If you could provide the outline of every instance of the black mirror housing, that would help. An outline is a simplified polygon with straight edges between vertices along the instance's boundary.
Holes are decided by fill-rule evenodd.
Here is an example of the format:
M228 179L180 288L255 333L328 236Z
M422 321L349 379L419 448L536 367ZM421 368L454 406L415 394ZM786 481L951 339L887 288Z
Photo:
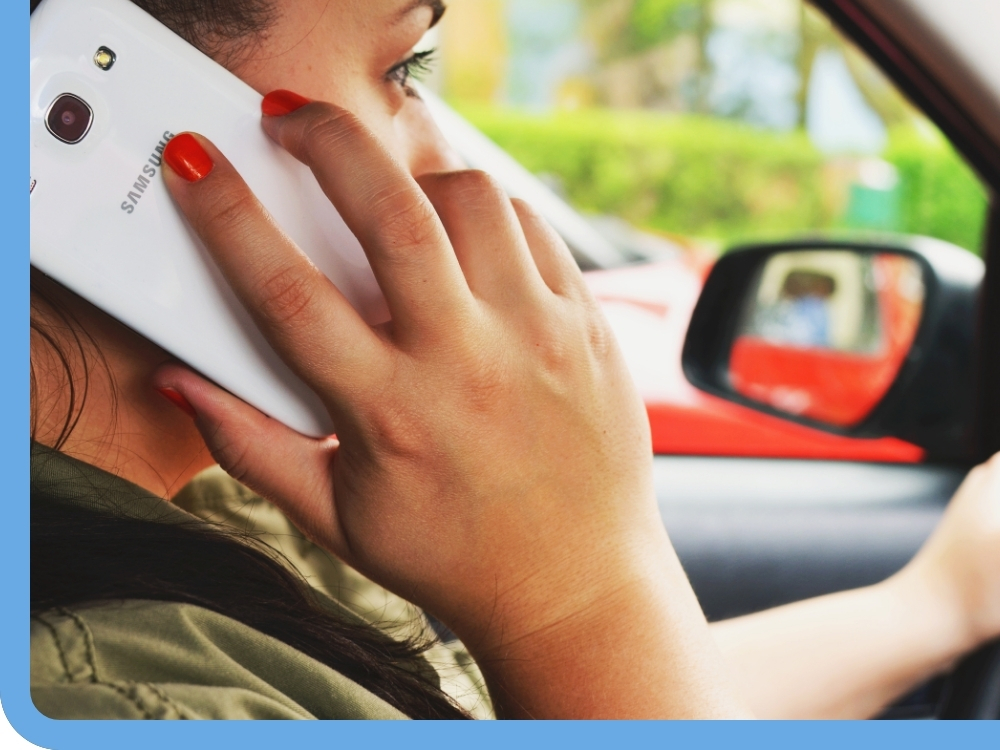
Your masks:
M974 347L978 300L985 268L981 260L967 251L943 241L922 237L891 236L859 241L822 238L736 247L720 258L710 272L692 316L683 348L682 362L685 375L692 384L709 393L776 416L822 430L856 438L894 437L924 448L927 460L965 462L974 458ZM768 262L781 254L808 253L814 251L850 252L862 258L885 254L912 259L923 272L923 306L915 333L891 384L866 415L854 425L836 425L800 414L794 414L748 396L735 388L730 367L734 346L746 319L747 303Z

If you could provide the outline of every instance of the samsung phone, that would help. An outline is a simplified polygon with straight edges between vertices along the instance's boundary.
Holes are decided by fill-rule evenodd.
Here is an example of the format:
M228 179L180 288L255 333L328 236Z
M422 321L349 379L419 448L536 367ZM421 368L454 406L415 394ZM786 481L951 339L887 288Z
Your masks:
M31 264L176 356L197 371L270 416L312 437L329 434L335 429L322 403L283 363L264 340L169 197L160 175L163 149L175 133L191 130L207 136L226 154L279 225L343 293L366 321L374 325L389 318L384 300L360 244L321 191L311 171L270 141L260 126L261 95L127 0L43 0L30 21Z

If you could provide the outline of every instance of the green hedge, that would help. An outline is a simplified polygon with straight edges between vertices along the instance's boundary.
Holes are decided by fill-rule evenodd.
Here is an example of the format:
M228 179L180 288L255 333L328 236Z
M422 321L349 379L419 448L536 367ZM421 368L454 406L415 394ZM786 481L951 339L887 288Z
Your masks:
M844 225L843 211L830 200L829 175L823 158L802 132L780 134L762 131L737 122L696 116L598 110L537 114L503 108L459 105L460 112L533 172L557 177L571 203L586 212L614 214L647 229L729 243ZM939 236L974 251L980 247L987 198L977 179L945 143L906 133L893 134L885 158L895 164L901 176L895 230Z
M900 227L903 231L941 238L977 252L981 251L987 216L988 196L981 182L947 143L929 144L914 132L894 132L884 158L896 166L901 176Z

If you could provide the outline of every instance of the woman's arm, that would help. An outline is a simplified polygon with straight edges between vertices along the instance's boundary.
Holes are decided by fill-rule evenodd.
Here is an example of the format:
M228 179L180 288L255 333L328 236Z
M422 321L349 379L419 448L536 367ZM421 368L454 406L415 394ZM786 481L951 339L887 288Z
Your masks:
M164 367L155 384L181 392L196 413L196 423L223 469L278 505L308 536L381 585L432 612L461 638L482 668L501 717L567 718L715 717L747 715L730 684L699 607L662 526L654 498L648 421L614 339L563 242L526 205L512 201L483 173L463 172L409 177L356 118L334 106L314 103L284 117L265 117L264 127L273 138L309 167L364 247L390 308L392 323L371 329L269 218L225 157L203 138L178 135L164 153L166 184L230 284L277 352L325 402L337 427L336 439L312 440L293 432L181 367Z
M756 714L762 718L869 718L912 687L949 667L968 647L961 624L948 611L934 607L934 598L918 587L894 579L875 586L812 599L712 625L711 631Z
M1000 454L971 473L955 495L937 530L910 564L904 570L881 584L804 601L712 625L712 632L757 716L778 718L866 718L876 714L901 695L931 677L949 669L963 655L1000 634Z

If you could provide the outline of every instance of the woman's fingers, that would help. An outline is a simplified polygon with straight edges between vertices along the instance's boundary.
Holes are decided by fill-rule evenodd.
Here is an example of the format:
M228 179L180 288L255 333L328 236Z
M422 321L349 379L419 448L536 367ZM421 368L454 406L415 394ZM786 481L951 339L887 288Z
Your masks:
M210 142L200 136L180 134L169 143L164 155L165 179L173 197L213 257L221 271L272 346L307 383L324 392L340 372L371 371L383 346L330 280L322 274L273 221L228 160Z
M586 290L579 269L566 244L558 234L530 205L519 199L512 199L511 203L520 223L536 266L543 280L554 293L564 296L578 295Z
M496 305L507 303L522 308L526 294L536 295L544 290L544 284L532 259L528 244L509 199L500 186L484 172L472 170L423 175L417 181L432 204L444 226L471 289L477 297Z
M294 156L311 168L322 188L362 244L387 301L393 320L394 333L402 342L413 334L453 329L457 316L471 309L473 300L444 230L434 210L412 177L398 164L371 132L349 112L330 104L315 102L283 117L264 117L264 129Z
M279 506L303 532L328 549L343 554L346 549L333 499L332 466L337 448L336 438L314 439L308 438L272 419L180 365L169 364L155 372L153 386L160 390L168 389L181 395L195 412L195 422L214 458L231 476Z

